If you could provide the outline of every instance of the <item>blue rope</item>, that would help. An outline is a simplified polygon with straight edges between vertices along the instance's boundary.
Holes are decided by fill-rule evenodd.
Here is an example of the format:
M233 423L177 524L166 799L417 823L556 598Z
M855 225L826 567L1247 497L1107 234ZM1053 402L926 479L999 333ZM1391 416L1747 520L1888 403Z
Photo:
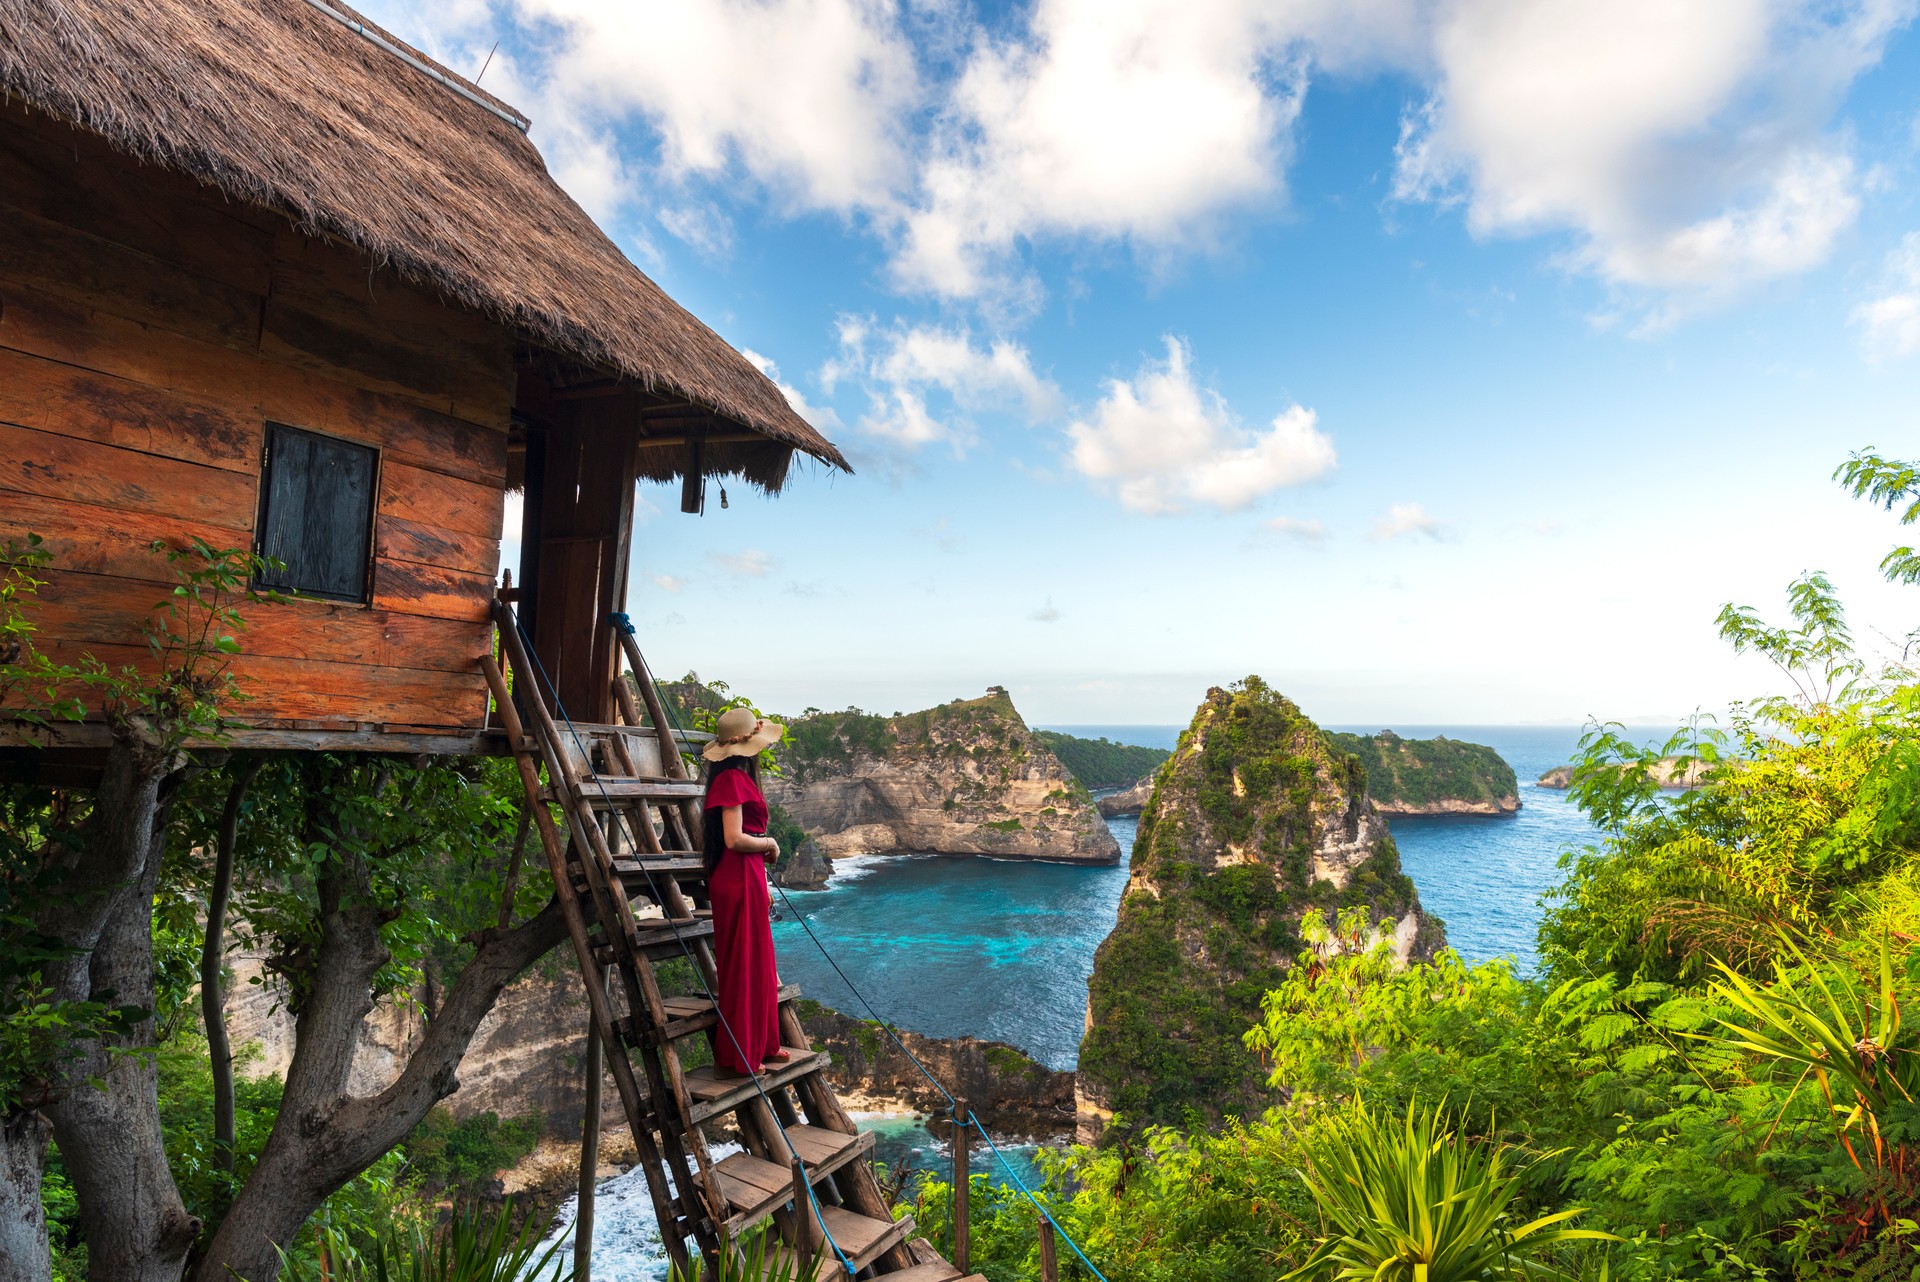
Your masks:
M716 995L709 985L678 925L664 915L665 901L659 894L653 873L641 858L637 861L645 872L649 889L663 909L663 919L672 931L675 939L712 1006L720 1026L726 1034L741 1062L746 1060L743 1049L722 1010ZM583 757L590 761L586 744L563 704L516 612L508 609L526 653L533 661L539 679L551 694L555 709L564 721ZM804 1181L818 1227L846 1271L848 1279L855 1278L857 1270L852 1261L838 1245L826 1224L820 1202L810 1179ZM781 1124L757 1072L749 1074L749 1079L775 1119L777 1127L794 1160L804 1163ZM623 813L611 804L612 799L604 784L594 776L603 800L609 803L609 810L637 852L641 848ZM634 628L625 614L610 615L609 622L631 634ZM677 745L662 740L661 753L678 750ZM593 856L582 842L582 862ZM577 816L568 815L570 827L578 821Z
M826 946L812 930L808 916L794 905L784 888L776 885L782 902L800 923L809 939L874 1022L878 1023L896 1047L909 1059L924 1078L948 1100L950 1116L958 1115L959 1102L897 1036L891 1023L880 1016L866 997L841 968ZM1030 1190L969 1107L965 1121L955 1128L953 1143L961 1143L963 1129L972 1129L980 1134L1013 1183L1062 1238L1099 1282L1108 1281L1072 1237L1064 1230ZM631 633L632 624L625 614L610 615L609 622ZM955 1197L970 1196L969 1190L955 1189ZM678 721L669 706L668 714L679 730ZM642 675L651 680L651 672Z

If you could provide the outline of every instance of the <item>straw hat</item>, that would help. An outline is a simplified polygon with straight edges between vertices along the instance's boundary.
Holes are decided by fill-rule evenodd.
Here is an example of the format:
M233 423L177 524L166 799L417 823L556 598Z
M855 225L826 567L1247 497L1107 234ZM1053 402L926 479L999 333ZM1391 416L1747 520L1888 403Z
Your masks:
M729 757L754 755L784 737L784 727L759 717L751 708L734 707L721 714L715 728L715 739L703 749L703 756L710 761L719 761Z

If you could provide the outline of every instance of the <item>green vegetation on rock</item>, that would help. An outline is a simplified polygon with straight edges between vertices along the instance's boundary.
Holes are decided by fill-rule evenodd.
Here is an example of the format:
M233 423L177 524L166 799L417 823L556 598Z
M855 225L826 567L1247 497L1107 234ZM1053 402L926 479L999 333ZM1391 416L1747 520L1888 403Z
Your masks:
M1044 742L1083 785L1091 789L1126 787L1150 774L1172 754L1163 749L1118 743L1106 738L1089 739L1054 731L1036 730L1035 737Z
M1492 747L1439 737L1426 740L1405 740L1389 729L1372 736L1338 733L1327 735L1336 751L1357 757L1365 772L1368 791L1375 802L1385 808L1421 808L1453 803L1492 808L1517 805L1517 784L1513 770Z
M1236 1114L1254 1117L1272 1101L1261 1065L1242 1040L1267 991L1279 985L1300 948L1299 923L1309 910L1359 906L1387 932L1407 918L1412 947L1425 954L1439 942L1440 926L1423 916L1387 828L1367 803L1364 774L1290 701L1253 676L1229 690L1210 690L1139 820L1130 881L1114 929L1098 951L1089 988L1090 1028L1079 1052L1083 1090L1130 1125Z

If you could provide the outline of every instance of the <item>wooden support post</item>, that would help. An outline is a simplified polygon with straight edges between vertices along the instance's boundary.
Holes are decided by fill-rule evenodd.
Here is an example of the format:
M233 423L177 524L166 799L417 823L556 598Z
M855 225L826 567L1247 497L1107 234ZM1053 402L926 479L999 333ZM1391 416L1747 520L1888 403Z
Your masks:
M953 1172L952 1233L952 1263L964 1274L969 1272L970 1154L968 1142L972 1133L966 1122L969 1116L966 1100L960 1099L954 1103L951 1136Z
M823 1248L823 1235L812 1205L809 1178L803 1161L796 1156L790 1163L794 1202L795 1250L802 1262L815 1260Z
M1039 1239L1041 1276L1042 1282L1058 1282L1058 1268L1056 1254L1055 1229L1049 1214L1042 1212L1039 1222Z
M601 1127L602 1045L598 1023L589 1017L584 1069L585 1103L574 1244L575 1282L590 1282L595 1197Z

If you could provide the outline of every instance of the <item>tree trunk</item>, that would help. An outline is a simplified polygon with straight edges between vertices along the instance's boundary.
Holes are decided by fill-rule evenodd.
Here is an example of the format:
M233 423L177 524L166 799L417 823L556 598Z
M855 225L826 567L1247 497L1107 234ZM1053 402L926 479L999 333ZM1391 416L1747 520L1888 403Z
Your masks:
M51 1268L48 1234L41 1198L41 1183L49 1129L44 1117L30 1108L0 1119L0 1282L50 1282Z
M358 1032L372 1006L371 981L388 956L378 934L384 916L367 893L366 865L359 854L343 852L328 863L320 879L321 936L313 967L313 986L297 1017L295 1050L276 1123L259 1161L193 1274L195 1282L272 1282L279 1271L275 1245L286 1246L322 1201L410 1134L435 1103L457 1089L456 1068L478 1026L509 982L561 941L565 927L556 901L516 929L482 931L474 958L461 971L399 1079L376 1096L355 1099L345 1094Z
M125 1053L152 1045L154 982L151 936L152 898L158 883L174 775L122 742L114 743L70 886L87 890L88 898L54 911L68 915L66 942L84 952L62 967L55 987L61 996L88 997L138 1013L116 1033L77 1046L78 1054L67 1064L63 1091L45 1108L74 1185L89 1258L89 1277L104 1282L175 1282L201 1226L183 1207L167 1161L158 1115L157 1066L151 1056ZM96 928L80 909L86 905L104 905Z
M230 890L240 806L250 784L262 765L259 757L238 766L222 811L216 842L216 863L211 887L200 964L202 1012L214 1090L214 1138L219 1166L230 1173L234 1165L235 1115L232 1059L225 1018L221 978L224 919Z

